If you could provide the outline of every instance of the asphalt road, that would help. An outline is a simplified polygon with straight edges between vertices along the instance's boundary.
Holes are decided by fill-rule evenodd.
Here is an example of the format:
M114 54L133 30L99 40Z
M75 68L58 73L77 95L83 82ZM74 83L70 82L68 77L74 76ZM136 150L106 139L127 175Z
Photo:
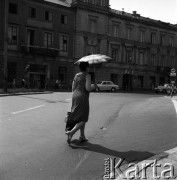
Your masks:
M31 95L0 97L0 180L96 180L101 179L104 174L104 158L110 158L125 159L122 165L122 169L126 168L127 164L131 162L137 162L152 156L157 153L173 148L177 146L176 140L177 136L176 130L177 126L176 112L171 99L162 95L156 95L112 93L92 93L90 97L90 114L89 121L86 126L86 135L90 142L82 144L77 142L79 135L79 131L73 138L72 147L69 147L66 142L67 137L64 133L64 126L65 128L64 118L70 105L71 93L55 93L51 94Z

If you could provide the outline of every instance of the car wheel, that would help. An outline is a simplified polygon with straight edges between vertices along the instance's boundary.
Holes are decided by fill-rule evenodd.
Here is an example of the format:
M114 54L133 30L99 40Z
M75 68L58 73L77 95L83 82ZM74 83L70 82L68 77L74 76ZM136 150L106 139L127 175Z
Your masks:
M115 88L111 88L111 92L115 92Z

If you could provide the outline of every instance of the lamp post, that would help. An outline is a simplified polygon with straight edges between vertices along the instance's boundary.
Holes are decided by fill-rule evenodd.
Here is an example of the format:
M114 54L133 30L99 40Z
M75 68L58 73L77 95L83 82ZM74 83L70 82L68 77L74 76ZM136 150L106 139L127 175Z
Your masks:
M4 66L3 71L4 69L3 74L4 77L3 78L3 86L4 92L7 92L7 46L8 36L7 34L8 30L7 32L8 28L8 0L4 0L4 7L5 5L4 14Z

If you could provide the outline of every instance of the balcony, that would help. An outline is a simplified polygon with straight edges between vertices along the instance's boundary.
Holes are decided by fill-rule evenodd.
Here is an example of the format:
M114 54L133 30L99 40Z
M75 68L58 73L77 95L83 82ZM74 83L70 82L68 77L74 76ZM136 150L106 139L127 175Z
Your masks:
M24 53L34 55L49 56L55 57L59 55L58 54L59 49L54 48L44 47L29 45L21 45L21 51Z

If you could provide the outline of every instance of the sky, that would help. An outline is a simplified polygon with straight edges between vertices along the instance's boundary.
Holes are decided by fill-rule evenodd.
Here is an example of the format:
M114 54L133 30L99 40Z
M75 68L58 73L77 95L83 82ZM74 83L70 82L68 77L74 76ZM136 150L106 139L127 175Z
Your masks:
M159 20L164 22L168 22L172 24L177 24L177 0L110 0L110 4L112 9L114 9L122 11L123 8L125 12L132 13L132 11L137 11L137 13L144 17L148 17L152 19Z

